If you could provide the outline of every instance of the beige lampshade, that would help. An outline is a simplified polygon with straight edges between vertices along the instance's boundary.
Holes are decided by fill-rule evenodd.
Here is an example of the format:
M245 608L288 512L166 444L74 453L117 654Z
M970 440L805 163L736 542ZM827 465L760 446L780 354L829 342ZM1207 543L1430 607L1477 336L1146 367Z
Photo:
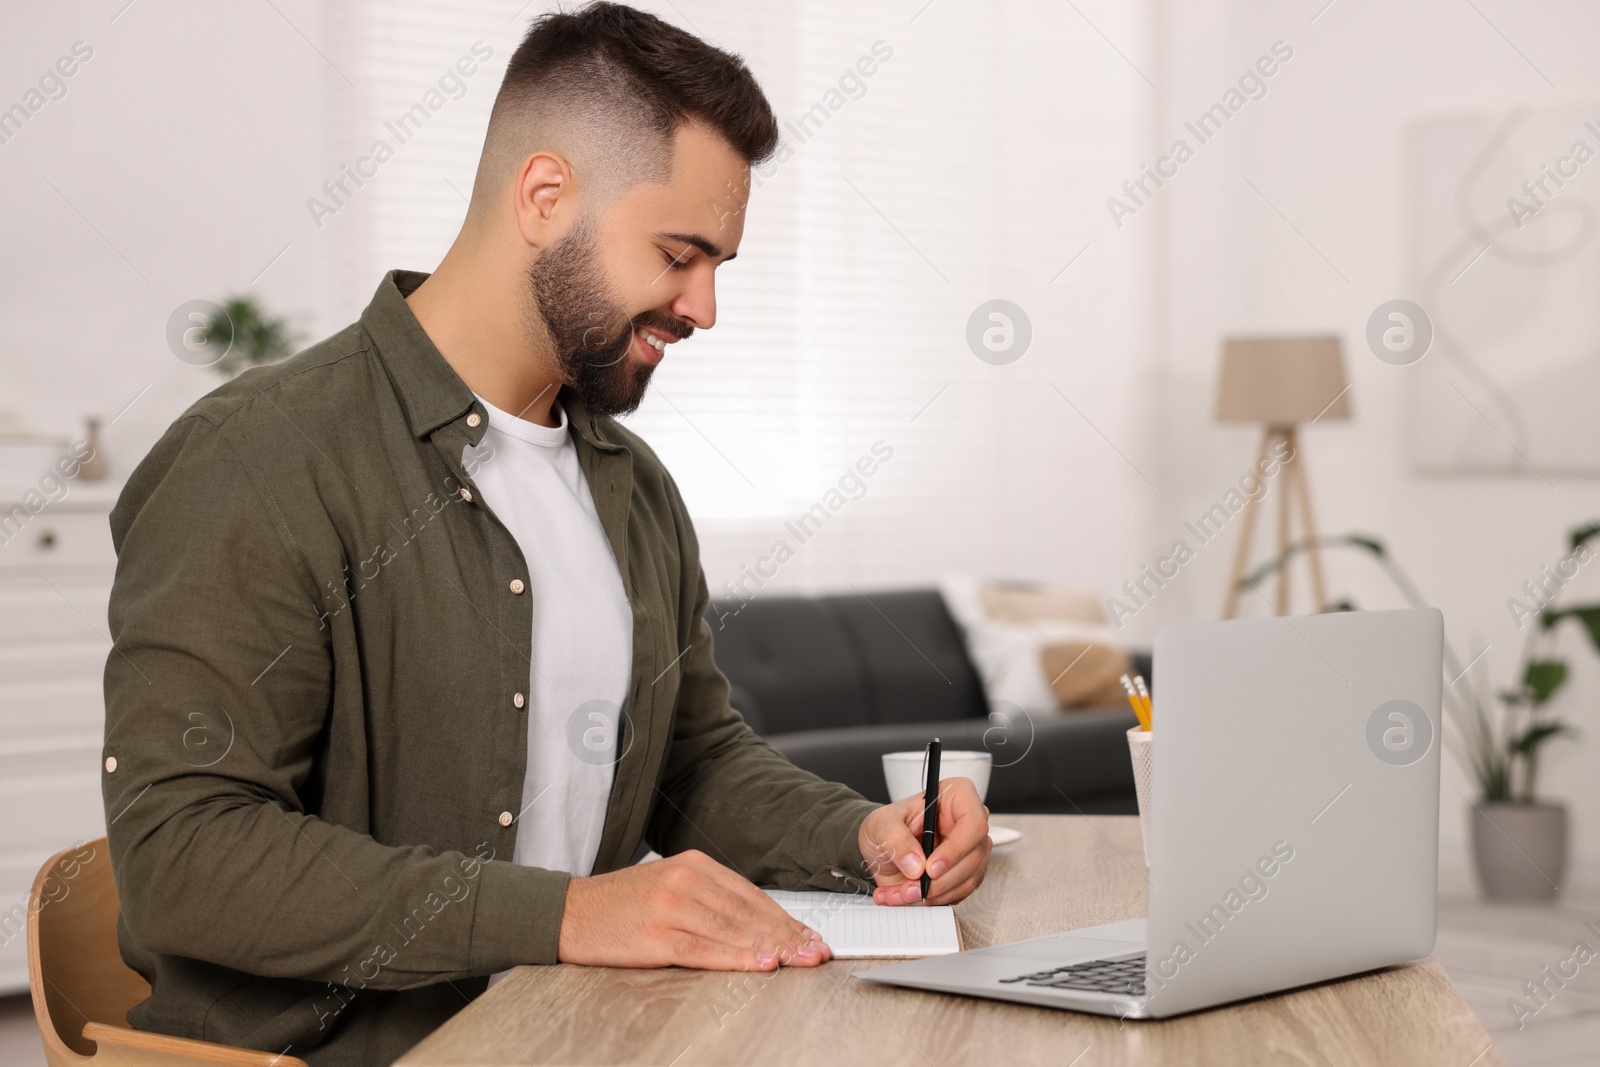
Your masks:
M1312 419L1341 419L1350 417L1350 407L1339 339L1334 336L1230 338L1224 342L1216 415L1218 421L1261 423L1286 426Z

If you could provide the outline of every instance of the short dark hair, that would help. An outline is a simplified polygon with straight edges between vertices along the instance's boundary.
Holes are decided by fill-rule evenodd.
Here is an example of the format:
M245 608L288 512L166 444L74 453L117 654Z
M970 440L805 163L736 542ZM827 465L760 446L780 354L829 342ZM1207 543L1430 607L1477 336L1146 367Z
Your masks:
M541 119L578 116L591 128L614 135L628 130L651 136L658 168L677 129L691 120L704 124L752 166L767 160L776 149L779 137L778 122L760 86L741 59L647 13L618 3L595 2L568 12L551 12L537 17L510 59L492 111L485 147L521 142L516 126L539 125ZM509 163L514 152L503 152L495 163Z

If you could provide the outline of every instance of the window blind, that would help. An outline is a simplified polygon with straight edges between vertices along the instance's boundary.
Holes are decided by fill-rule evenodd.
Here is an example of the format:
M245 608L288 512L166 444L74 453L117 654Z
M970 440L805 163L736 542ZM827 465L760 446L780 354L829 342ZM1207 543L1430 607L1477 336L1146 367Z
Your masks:
M785 132L778 159L757 171L740 258L718 271L718 325L669 350L642 408L627 421L668 463L695 518L714 593L745 577L743 589L920 583L944 570L965 569L1101 584L1125 562L1132 495L1144 491L1133 390L1145 340L1137 277L1139 226L1112 227L1104 203L1145 158L1155 94L1138 69L1149 49L1149 15L1140 3L854 3L838 0L751 4L746 0L682 0L639 5L745 58L769 95ZM542 0L522 9L485 0L341 0L324 15L330 58L353 86L330 74L330 173L354 162L477 44L491 55L394 153L324 224L334 280L330 298L358 310L385 269L433 269L460 227L492 99L507 60ZM1022 307L1032 327L1029 351L1009 366L982 361L968 344L968 319L980 304L1001 297ZM791 550L780 564L771 559L780 541Z

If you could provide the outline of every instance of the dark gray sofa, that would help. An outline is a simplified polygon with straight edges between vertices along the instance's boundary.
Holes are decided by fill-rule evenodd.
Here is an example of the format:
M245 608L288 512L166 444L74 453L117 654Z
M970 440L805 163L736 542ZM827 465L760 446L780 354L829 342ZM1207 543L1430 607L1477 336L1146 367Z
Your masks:
M889 751L921 749L936 734L947 749L990 750L995 761L986 803L992 812L1137 814L1126 733L1137 721L1128 707L991 718L983 689L954 622L936 590L810 596L770 596L715 601L707 615L713 631L716 662L733 685L732 702L754 729L796 765L883 803L888 801L880 757ZM1136 654L1135 667L1149 679L1149 657Z

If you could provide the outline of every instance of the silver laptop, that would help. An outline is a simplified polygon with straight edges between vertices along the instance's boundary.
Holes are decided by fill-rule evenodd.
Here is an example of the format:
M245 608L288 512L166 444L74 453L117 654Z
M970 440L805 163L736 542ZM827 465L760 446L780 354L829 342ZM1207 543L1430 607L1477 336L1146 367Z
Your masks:
M1436 608L1171 625L1158 629L1154 644L1154 757L1146 917L856 972L856 979L1130 1018L1165 1017L1392 965L1429 954L1435 941L1443 619Z

